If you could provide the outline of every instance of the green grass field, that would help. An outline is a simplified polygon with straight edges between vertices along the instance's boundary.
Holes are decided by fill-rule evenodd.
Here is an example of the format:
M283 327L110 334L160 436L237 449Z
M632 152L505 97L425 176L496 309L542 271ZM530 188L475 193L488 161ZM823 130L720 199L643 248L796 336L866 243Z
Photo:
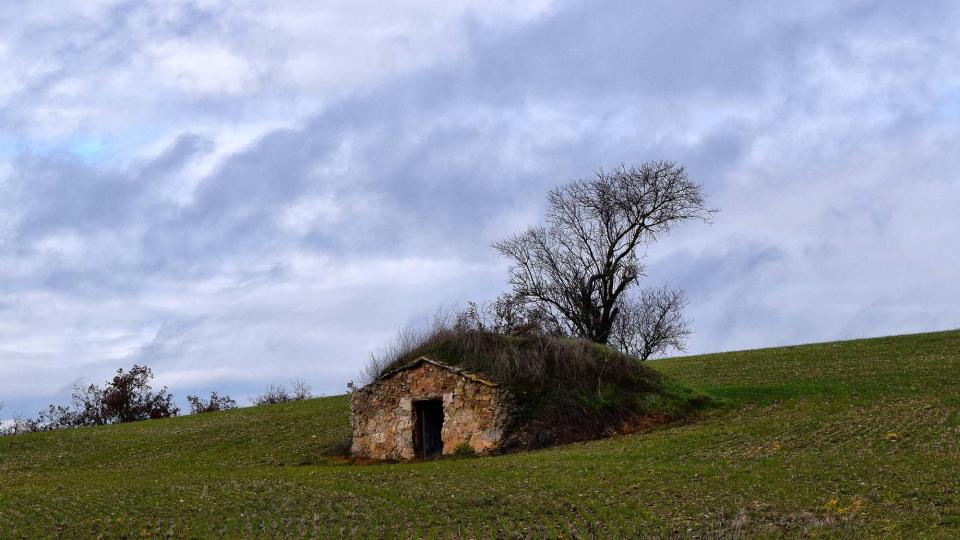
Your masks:
M695 421L644 433L538 451L485 458L453 458L421 463L349 465L327 461L323 450L348 434L348 398L343 396L197 416L88 429L0 437L0 538L33 536L338 537L698 537L739 536L960 537L960 331L669 359L650 364L681 382L720 398L722 404Z

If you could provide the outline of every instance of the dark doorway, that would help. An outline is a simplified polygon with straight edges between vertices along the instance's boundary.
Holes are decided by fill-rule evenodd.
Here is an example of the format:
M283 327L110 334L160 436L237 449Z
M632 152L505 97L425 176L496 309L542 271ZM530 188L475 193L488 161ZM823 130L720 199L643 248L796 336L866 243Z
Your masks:
M414 401L415 424L414 429L414 448L416 456L420 459L424 459L441 454L443 446L441 434L443 422L443 408L441 399Z

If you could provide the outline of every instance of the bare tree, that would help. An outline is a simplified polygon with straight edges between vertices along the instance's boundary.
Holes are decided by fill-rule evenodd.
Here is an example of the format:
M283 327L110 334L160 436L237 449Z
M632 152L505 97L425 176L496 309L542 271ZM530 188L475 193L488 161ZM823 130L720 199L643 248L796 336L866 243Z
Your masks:
M687 339L691 333L689 322L683 316L683 310L687 302L684 291L662 288L644 289L637 298L626 298L621 302L619 315L614 322L610 337L610 344L622 352L639 358L644 361L655 355L661 354L673 349L681 351L685 349Z
M622 165L608 173L601 170L592 178L576 180L549 193L545 224L494 244L494 248L511 260L509 282L516 296L548 313L563 325L568 333L600 343L607 343L627 291L638 282L643 273L639 249L654 242L678 223L690 220L706 221L712 211L706 207L701 186L690 180L684 168L672 162L659 161L628 168Z

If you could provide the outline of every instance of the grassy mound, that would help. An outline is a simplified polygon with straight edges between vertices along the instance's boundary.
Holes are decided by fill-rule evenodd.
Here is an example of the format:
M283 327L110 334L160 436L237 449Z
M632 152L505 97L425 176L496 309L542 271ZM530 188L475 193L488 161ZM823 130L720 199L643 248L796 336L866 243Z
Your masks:
M462 331L444 329L436 332L381 368L381 376L424 356L460 367L493 380L513 393L520 409L513 436L508 439L507 448L535 448L635 431L682 417L710 402L709 397L694 392L646 366L636 358L622 354L608 347L586 341L539 335L518 337L474 330Z

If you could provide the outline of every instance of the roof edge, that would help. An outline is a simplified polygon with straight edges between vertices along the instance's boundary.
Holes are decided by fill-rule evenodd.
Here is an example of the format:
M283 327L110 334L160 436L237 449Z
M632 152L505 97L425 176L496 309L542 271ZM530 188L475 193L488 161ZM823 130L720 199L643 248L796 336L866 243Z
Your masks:
M476 374L459 367L448 364L424 356L422 356L409 363L391 370L385 373L372 382L377 383L392 377L400 372L412 369L422 364L427 363L445 369L470 380L490 387L499 387L500 385Z

